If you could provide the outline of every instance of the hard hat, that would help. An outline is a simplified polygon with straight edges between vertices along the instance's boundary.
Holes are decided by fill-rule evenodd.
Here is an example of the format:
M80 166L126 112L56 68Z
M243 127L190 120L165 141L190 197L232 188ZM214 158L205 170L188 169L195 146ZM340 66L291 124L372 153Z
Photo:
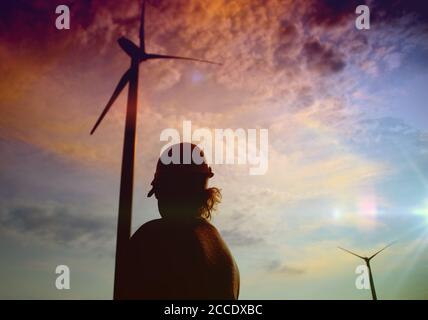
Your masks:
M188 179L195 175L200 176L204 176L208 179L214 176L214 174L206 162L203 151L196 145L191 143L179 143L170 147L163 152L158 161L154 178L151 184L153 187L149 192L147 196L150 197L155 193L156 183L160 181L164 178L168 179L169 178L174 177L182 179Z

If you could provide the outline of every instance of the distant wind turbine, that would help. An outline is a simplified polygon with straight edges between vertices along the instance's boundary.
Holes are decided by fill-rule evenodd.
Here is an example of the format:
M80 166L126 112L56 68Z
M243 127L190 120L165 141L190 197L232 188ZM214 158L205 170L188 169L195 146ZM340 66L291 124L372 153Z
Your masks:
M145 1L143 0L142 4L141 21L139 35L140 43L139 47L130 40L124 37L118 39L119 46L130 56L131 60L130 67L122 76L110 99L95 124L90 133L93 134L125 86L129 84L126 116L125 131L122 160L120 192L116 249L115 275L114 284L114 299L120 298L121 294L127 288L123 288L124 281L123 280L126 275L125 261L126 259L126 250L130 239L132 210L133 188L135 149L135 143L137 112L138 82L139 72L139 64L147 60L156 59L179 59L221 65L220 63L199 59L167 55L147 53L145 47L144 17L145 7Z
M374 282L371 268L370 264L370 260L372 259L381 252L396 242L394 241L386 246L380 250L376 252L376 253L369 257L364 257L350 251L341 247L338 247L338 248L347 252L364 260L368 268L369 272L369 274L370 286L373 300L377 300L377 297Z

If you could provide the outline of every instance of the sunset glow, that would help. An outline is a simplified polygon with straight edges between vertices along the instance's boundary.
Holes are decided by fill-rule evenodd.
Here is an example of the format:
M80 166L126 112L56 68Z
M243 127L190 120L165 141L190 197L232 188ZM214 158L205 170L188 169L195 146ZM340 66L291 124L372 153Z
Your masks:
M147 52L195 57L221 62L222 66L174 60L152 60L140 64L133 231L145 222L159 217L156 198L146 198L161 149L166 144L159 138L164 129L175 129L181 134L185 121L191 121L192 130L204 128L214 136L216 129L254 129L259 139L263 129L267 132L267 169L260 176L248 173L257 166L248 162L241 164L211 163L214 175L209 185L220 187L223 197L212 222L219 230L236 258L241 274L241 299L369 299L369 291L355 289L355 268L359 262L336 248L342 246L363 253L373 252L392 241L399 240L374 262L378 295L384 299L427 299L428 277L427 225L428 221L428 86L428 15L420 1L338 1L244 0L152 0L146 8ZM138 43L139 1L1 1L0 10L0 258L2 262L0 298L111 298L112 294L121 157L125 120L127 88L123 91L93 136L90 131L129 63L129 58L117 44L117 39L123 35ZM58 264L69 265L73 273L72 291L62 293L53 287L51 279ZM63 2L71 6L71 30L56 30L55 25L55 7ZM355 7L366 2L372 13L370 31L355 28ZM400 279L399 286L391 278Z

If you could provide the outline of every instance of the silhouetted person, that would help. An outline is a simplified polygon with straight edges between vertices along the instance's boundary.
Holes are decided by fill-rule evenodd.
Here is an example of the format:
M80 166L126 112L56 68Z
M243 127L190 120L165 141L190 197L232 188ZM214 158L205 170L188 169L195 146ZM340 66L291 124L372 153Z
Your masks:
M121 298L132 299L237 299L239 294L239 270L226 244L217 230L209 221L213 210L222 197L218 188L207 188L208 180L213 174L210 167L206 164L203 153L195 144L181 143L170 147L162 154L158 162L149 197L154 194L158 202L159 211L162 218L150 221L141 226L131 238L127 261L128 269L126 292L121 293ZM189 160L190 164L185 163L188 150L194 155ZM171 158L175 163L163 164Z

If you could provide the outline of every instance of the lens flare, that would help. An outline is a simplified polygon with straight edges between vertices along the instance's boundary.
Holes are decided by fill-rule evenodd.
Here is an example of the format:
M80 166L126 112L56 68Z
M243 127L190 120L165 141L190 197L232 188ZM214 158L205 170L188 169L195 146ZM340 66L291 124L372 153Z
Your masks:
M426 199L424 204L423 207L415 209L413 212L414 214L422 216L424 218L425 218L426 223L428 224L428 199Z

